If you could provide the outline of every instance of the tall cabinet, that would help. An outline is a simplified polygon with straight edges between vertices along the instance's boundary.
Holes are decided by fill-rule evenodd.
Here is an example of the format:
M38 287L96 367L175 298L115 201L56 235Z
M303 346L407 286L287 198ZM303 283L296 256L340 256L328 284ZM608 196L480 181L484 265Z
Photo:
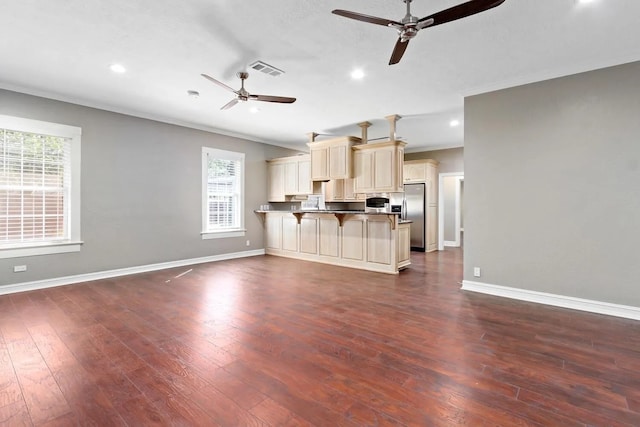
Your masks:
M404 183L425 183L426 198L425 202L426 216L426 245L425 250L428 252L434 251L438 249L438 206L439 170L437 161L429 159L420 160L404 161Z

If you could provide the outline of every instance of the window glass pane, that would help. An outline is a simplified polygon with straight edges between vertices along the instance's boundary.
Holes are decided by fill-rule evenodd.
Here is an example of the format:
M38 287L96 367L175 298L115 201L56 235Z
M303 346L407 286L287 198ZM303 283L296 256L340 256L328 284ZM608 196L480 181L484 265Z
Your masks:
M216 158L215 154L207 153L206 212L206 231L218 231L228 229L236 229L241 227L241 215L240 211L242 168L242 161L225 158Z
M66 219L68 208L70 176L70 138L66 138L0 129L0 244L39 242L52 242L69 239L69 232Z

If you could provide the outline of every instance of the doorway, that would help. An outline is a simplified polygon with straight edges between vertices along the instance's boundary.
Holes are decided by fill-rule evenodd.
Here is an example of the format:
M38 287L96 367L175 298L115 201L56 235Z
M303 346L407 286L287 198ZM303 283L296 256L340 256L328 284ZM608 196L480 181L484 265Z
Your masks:
M464 172L455 172L453 173L443 173L439 174L438 234L438 249L443 251L445 246L450 247L462 247L463 220L462 216L463 194Z

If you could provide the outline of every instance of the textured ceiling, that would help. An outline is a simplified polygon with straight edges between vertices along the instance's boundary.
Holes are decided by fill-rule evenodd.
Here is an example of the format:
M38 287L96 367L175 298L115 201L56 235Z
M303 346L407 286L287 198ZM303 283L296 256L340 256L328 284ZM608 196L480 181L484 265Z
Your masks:
M367 120L375 124L368 130L371 138L389 135L384 115L399 114L398 135L408 141L408 152L463 145L463 127L449 128L451 118L462 120L464 96L640 59L640 0L594 0L589 4L580 4L575 0L508 0L497 8L464 19L421 31L397 66L386 65L397 37L392 29L335 16L330 11L339 8L397 20L403 18L405 5L399 0L252 0L180 0L22 0L3 3L0 30L0 87L277 144L305 150L306 132L360 135L355 123ZM276 78L252 71L245 87L252 93L298 97L297 103L289 105L249 102L221 112L219 108L232 98L232 94L200 77L204 72L237 89L241 84L234 74L256 60L262 60L287 72ZM463 2L459 0L413 0L412 14L422 17ZM367 76L359 82L349 79L352 68L361 67ZM122 63L128 72L119 76L108 69L111 63ZM196 99L187 96L187 90L198 90L201 96ZM261 108L256 115L248 111L252 105Z

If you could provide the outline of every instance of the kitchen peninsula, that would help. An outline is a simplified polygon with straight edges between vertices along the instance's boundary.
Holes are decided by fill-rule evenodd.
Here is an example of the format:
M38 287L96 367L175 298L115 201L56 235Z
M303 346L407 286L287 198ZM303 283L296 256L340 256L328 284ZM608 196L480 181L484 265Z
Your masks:
M410 222L401 220L399 213L367 213L357 210L279 211L259 210L255 212L264 217L265 233L266 237L265 252L269 255L274 255L393 274L410 265Z

